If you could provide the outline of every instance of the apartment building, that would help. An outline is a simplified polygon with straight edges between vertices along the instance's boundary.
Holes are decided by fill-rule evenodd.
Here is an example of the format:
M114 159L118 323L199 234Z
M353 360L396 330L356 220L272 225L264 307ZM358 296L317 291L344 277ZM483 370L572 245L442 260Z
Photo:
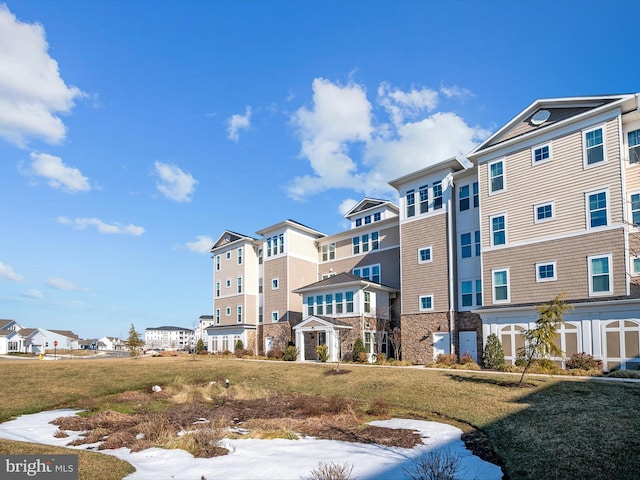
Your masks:
M467 353L481 361L483 345L491 332L499 336L508 362L515 362L524 343L522 332L534 326L538 306L563 292L574 309L567 314L556 341L566 356L583 351L603 361L605 369L636 369L640 364L640 119L637 95L611 95L536 100L466 156L448 159L389 182L399 193L399 205L384 200L365 198L345 215L351 228L330 236L290 220L258 231L259 239L226 232L214 245L214 325L208 329L211 351L231 350L234 337L261 353L293 343L300 349L300 360L315 360L315 345L328 344L331 360L347 357L357 337L364 339L369 357L390 351L388 333L398 325L402 331L402 358L418 363L429 363L441 353Z
M194 346L194 330L173 326L162 326L158 327L152 327L145 329L144 341L145 343L145 348L154 349L177 350L185 350Z
M637 95L611 95L536 100L467 156L476 165L479 186L483 306L476 310L482 318L484 339L492 332L501 339L507 361L514 362L523 343L522 331L533 326L538 314L532 306L549 301L562 291L574 310L565 315L565 324L559 331L558 343L565 356L578 352L585 352L603 360L605 369L623 368L636 369L640 364L640 303L638 285L640 270L638 227L640 223L640 115Z

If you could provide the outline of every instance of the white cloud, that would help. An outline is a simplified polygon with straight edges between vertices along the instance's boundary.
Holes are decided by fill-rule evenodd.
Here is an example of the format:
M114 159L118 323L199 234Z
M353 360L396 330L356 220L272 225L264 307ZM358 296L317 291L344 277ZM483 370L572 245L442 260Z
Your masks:
M48 180L47 184L53 188L59 189L68 193L74 193L92 190L88 178L83 175L79 169L65 165L60 158L55 156L44 153L31 153L30 155L32 162L29 169L20 169L24 175L44 177Z
M445 160L455 155L465 155L490 133L480 127L470 126L457 113L436 111L439 104L439 91L427 88L414 88L405 92L384 82L377 90L378 115L374 118L372 105L363 86L352 82L344 86L322 79L314 79L313 84L313 105L309 108L303 107L293 114L291 120L297 131L301 146L301 157L309 161L312 173L295 177L287 187L287 193L293 199L302 200L309 196L328 189L344 188L357 191L367 196L390 196L396 193L386 182L408 173ZM469 91L451 86L445 96L459 96Z
M75 285L71 282L57 277L51 277L46 281L46 285L57 290L63 290L68 291L77 290L81 290L81 288Z
M133 224L126 225L118 223L108 224L96 218L77 218L73 220L63 216L57 218L58 223L66 225L70 225L77 229L82 230L86 229L89 226L95 226L100 233L107 234L117 234L137 236L142 235L145 230L143 227L132 225Z
M250 106L246 106L245 115L236 114L232 115L228 121L228 138L233 141L238 142L239 138L239 131L242 129L247 130L250 126L250 121L252 110Z
M0 137L19 146L25 146L27 138L38 138L50 143L58 143L66 137L66 129L58 114L70 112L74 105L74 100L85 95L77 87L68 87L60 76L57 62L49 56L45 32L42 25L21 22L11 13L5 4L0 4L0 82Z
M458 87L457 85L453 85L448 87L441 84L440 92L448 98L459 98L460 100L464 100L467 98L474 96L474 94L469 90L465 88Z
M348 199L343 200L339 206L338 209L339 213L343 216L353 208L353 207L359 202L355 200L350 198L346 198Z
M15 272L11 266L0 261L0 277L11 281L18 282L23 282L25 277Z
M21 295L26 298L37 300L43 299L44 295L38 290L34 288L32 288L22 293Z
M211 237L202 235L196 236L196 241L186 243L186 247L191 251L199 253L207 253L212 246L214 241Z
M194 192L195 186L198 182L193 178L191 174L183 171L179 167L156 161L154 163L156 174L160 177L160 181L156 185L157 189L167 198L178 202L191 202L191 196Z

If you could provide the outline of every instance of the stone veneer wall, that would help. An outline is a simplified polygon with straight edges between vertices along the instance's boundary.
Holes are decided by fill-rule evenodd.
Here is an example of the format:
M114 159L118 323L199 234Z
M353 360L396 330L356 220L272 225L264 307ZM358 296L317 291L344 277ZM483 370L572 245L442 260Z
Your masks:
M402 359L408 361L418 364L425 364L434 361L433 354L433 339L432 332L437 331L444 332L448 331L448 312L436 312L434 313L406 314L401 315L401 335L402 333L401 345Z
M244 348L250 350L255 353L257 352L256 345L256 332L251 330L247 332L247 342Z
M468 311L466 312L455 312L455 319L454 330L457 332L474 331L476 332L477 346L476 345L478 360L478 362L481 366L483 355L483 344L482 321L480 315ZM455 345L455 350L458 355L465 352L460 352L459 334L456 334L454 339Z
M263 337L261 341L262 345L260 349L264 349L264 339L267 337L273 337L273 348L279 348L284 352L288 344L292 337L291 334L291 325L287 322L282 321L275 323L265 323L263 326ZM265 356L268 352L264 352Z

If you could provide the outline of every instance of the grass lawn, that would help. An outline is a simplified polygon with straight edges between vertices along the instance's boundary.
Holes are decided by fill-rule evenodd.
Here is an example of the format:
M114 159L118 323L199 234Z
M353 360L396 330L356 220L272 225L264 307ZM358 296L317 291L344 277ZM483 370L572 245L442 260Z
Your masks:
M131 359L35 361L2 361L0 373L3 385L0 406L0 421L5 421L17 415L62 407L90 408L104 396L125 391L170 383L179 377L185 381L224 381L272 392L303 393L327 397L338 395L370 403L382 398L391 406L391 416L421 418L451 423L467 431L478 428L487 434L496 453L503 459L509 479L637 479L640 469L640 384L543 377L527 377L533 388L516 388L505 383L518 381L518 376L497 375L483 372L438 371L421 368L394 368L345 364L340 368L350 372L342 375L326 374L336 366L325 364L305 364L269 361L250 361L199 356ZM87 453L80 457L80 478L106 480L122 478L128 471L112 457ZM0 453L16 453L53 452L53 447L36 446L0 440Z

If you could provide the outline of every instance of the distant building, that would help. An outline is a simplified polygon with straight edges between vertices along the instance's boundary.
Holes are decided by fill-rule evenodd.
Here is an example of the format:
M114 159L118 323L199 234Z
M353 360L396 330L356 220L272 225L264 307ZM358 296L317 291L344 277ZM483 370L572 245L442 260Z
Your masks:
M194 337L194 330L175 326L162 326L160 327L150 327L145 330L145 347L149 349L181 350L188 349L193 345Z

